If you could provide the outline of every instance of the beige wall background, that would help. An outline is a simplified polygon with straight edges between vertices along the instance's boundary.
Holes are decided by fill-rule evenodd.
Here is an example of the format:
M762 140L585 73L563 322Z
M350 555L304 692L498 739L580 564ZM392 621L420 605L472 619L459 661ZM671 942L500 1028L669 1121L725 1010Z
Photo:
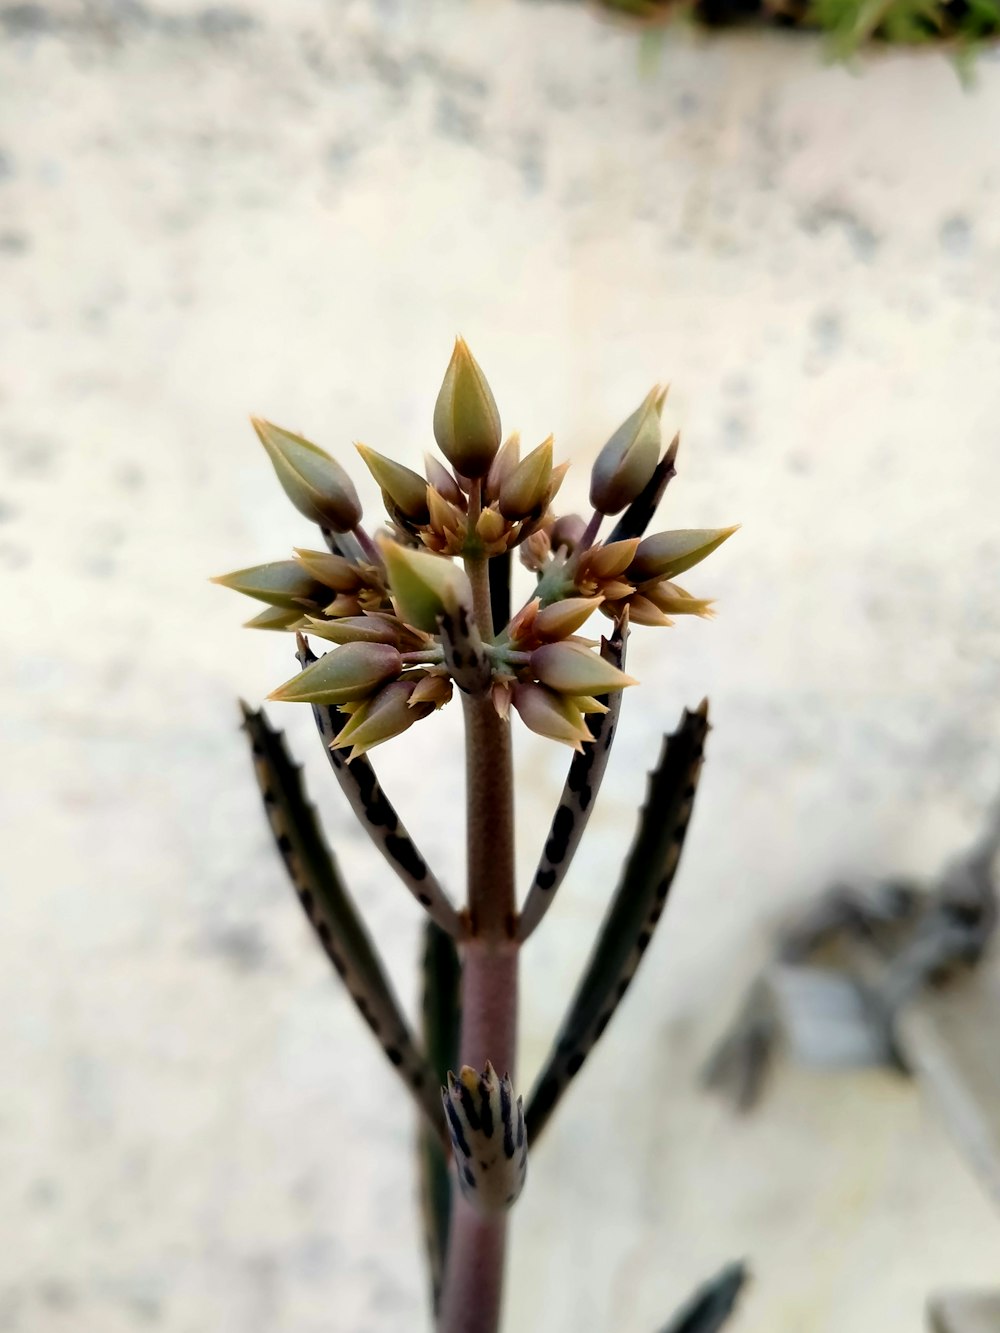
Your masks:
M573 4L481 0L216 6L48 2L0 6L0 558L4 605L0 1013L0 1330L360 1333L426 1327L411 1166L412 1115L300 920L261 818L233 699L258 700L292 669L285 639L244 633L239 599L207 584L206 575L285 554L308 534L275 485L245 418L256 410L347 456L354 438L414 462L430 441L430 412L455 331L464 332L490 377L506 422L581 464L567 493L582 502L588 457L658 377L673 380L667 422L682 429L681 473L663 507L666 526L745 525L693 583L718 599L719 620L635 635L632 667L645 686L627 700L617 753L581 859L525 958L524 1085L538 1066L603 910L659 734L707 692L716 729L673 907L621 1012L541 1145L515 1218L509 1328L651 1333L698 1280L732 1257L747 1256L757 1277L733 1333L913 1333L931 1288L997 1281L1000 1224L928 1107L895 1077L785 1069L761 1115L740 1123L695 1088L696 1069L764 954L773 921L835 877L930 872L974 834L1000 779L997 451L1000 405L1000 63L985 54L968 89L942 54L882 54L831 67L814 41L774 35L640 39ZM418 912L350 822L305 716L276 707L408 1003L414 997ZM462 861L457 714L451 709L378 755L386 784L453 889ZM563 777L563 751L519 734L521 861L528 876Z

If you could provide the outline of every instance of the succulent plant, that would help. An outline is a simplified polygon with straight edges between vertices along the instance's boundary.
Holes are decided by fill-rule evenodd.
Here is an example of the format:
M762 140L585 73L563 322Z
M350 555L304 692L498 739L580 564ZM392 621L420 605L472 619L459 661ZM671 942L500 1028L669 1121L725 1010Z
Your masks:
M604 775L624 692L636 683L624 668L630 624L670 627L677 616L709 617L712 604L675 583L730 536L734 527L644 534L675 470L677 439L662 451L659 423L666 391L654 388L598 453L590 481L591 515L557 514L553 506L567 466L555 463L551 437L523 455L516 433L503 440L498 408L483 372L459 338L433 410L433 433L446 461L428 456L425 477L363 444L357 450L382 492L387 520L374 536L364 528L357 492L343 467L315 443L259 419L252 423L291 502L318 527L322 544L215 580L265 605L249 626L294 634L299 670L269 697L310 705L333 772L360 823L427 916L422 1033L410 1031L377 950L342 877L282 739L263 712L244 706L244 722L268 819L302 908L349 994L416 1102L421 1118L419 1157L432 1296L439 1333L491 1333L499 1327L507 1214L524 1187L529 1153L626 992L664 909L690 820L708 728L707 702L684 714L653 769L631 850L556 1040L527 1098L517 1095L518 954L549 909L582 837ZM428 865L377 780L369 753L447 705L458 694L465 719L467 895L458 906ZM528 728L573 750L565 785L531 883L520 903L515 887L512 728L515 716ZM512 554L516 550L533 583L525 602L511 615ZM717 1322L700 1324L698 1297L683 1318L685 1330L720 1327L720 1300L702 1301ZM580 634L596 613L610 622L600 642ZM736 1301L731 1269L722 1305ZM599 532L608 516L616 521L603 541Z

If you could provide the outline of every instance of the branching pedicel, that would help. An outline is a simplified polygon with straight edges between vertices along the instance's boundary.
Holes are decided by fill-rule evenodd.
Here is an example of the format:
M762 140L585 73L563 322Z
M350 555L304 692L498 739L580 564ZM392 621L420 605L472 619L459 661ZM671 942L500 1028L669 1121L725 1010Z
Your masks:
M651 775L635 838L579 986L527 1104L515 1092L518 951L542 920L569 866L597 797L625 688L635 683L624 671L629 625L670 626L677 615L710 616L710 605L674 581L716 549L735 528L644 533L675 470L676 438L661 456L660 416L666 392L655 388L603 447L592 470L590 519L551 510L567 465L554 465L551 437L522 457L517 434L502 443L499 414L489 384L459 338L434 408L434 435L450 467L428 456L425 477L361 444L357 448L382 491L389 524L373 537L361 526L362 509L350 477L335 460L308 440L259 419L252 423L291 502L320 529L324 549L298 548L295 557L241 570L215 580L266 604L249 626L295 633L300 671L269 697L310 704L334 774L374 843L427 915L422 1040L410 1030L374 945L345 886L281 738L262 713L244 707L245 724L270 825L305 913L355 1003L422 1112L420 1162L433 1297L439 1333L493 1333L499 1326L507 1211L523 1189L528 1158L567 1086L604 1030L630 982L664 907L690 818L708 725L706 703L683 716ZM467 899L460 909L448 897L379 785L367 753L449 703L457 686L466 719ZM563 795L520 911L515 890L511 710L527 727L574 750ZM536 582L528 601L511 617L511 553L515 548ZM611 620L611 630L599 645L579 633L597 610ZM735 1298L732 1269L725 1272L727 1299L700 1297L706 1310L730 1309ZM608 538L598 540L602 521L620 515ZM335 645L317 658L308 637Z

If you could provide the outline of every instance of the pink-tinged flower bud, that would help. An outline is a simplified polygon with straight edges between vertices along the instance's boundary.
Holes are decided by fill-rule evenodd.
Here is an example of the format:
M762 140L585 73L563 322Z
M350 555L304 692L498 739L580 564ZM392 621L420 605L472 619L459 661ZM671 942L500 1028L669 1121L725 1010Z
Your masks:
M614 433L602 449L592 468L590 498L595 509L604 514L617 514L635 500L652 477L658 463L661 441L660 417L658 403L662 406L661 391L657 385L647 396L643 403Z
M472 607L471 589L464 571L449 559L429 552L405 548L392 541L383 541L379 544L385 561L390 590L399 615L406 623L431 634L437 631L438 620L443 614L456 612L459 606Z
M432 487L446 500L456 505L463 502L463 493L454 476L435 458L429 454L424 454L425 468L428 484Z
M455 470L470 479L486 476L500 444L501 430L499 413L492 393L484 375L462 338L458 338L435 405L433 427L438 445Z
M287 702L306 702L335 706L367 698L386 682L398 676L404 667L397 648L385 643L349 642L338 647L309 665L302 672L271 692L269 699Z
M383 491L406 518L419 525L424 524L428 521L427 481L416 472L362 444L355 444L357 449L372 475Z
M442 1088L442 1098L452 1144L459 1186L465 1198L484 1214L502 1213L515 1202L525 1183L528 1149L521 1097L515 1100L510 1079L506 1074L501 1080L488 1061L481 1075L469 1066L463 1066L457 1078L449 1070L446 1088Z
M502 482L499 492L499 510L507 519L514 520L524 518L541 507L546 500L551 482L553 467L553 440L551 436L527 455Z
M703 560L737 530L739 525L716 529L687 529L657 533L643 539L628 570L628 577L636 584L654 579L673 578Z
M535 636L545 641L554 641L564 639L577 632L600 606L602 598L577 598L566 599L551 604L538 612L533 628Z
M570 695L594 695L624 688L638 682L582 644L564 642L543 645L531 654L528 668L541 683L558 692Z
M304 603L325 599L328 594L316 578L296 560L270 562L214 577L211 581L273 606L293 610L298 608L302 615L306 609Z
M580 751L585 743L593 738L584 720L582 712L570 698L542 686L530 682L513 685L512 703L527 727L535 733L571 746L575 750Z
M520 434L515 430L500 448L492 462L484 484L484 497L486 501L493 502L497 500L504 482L518 465L520 457Z
M413 681L397 680L383 688L374 698L367 700L353 712L331 748L350 748L349 762L378 745L403 733L411 726L434 711L434 704L430 702L411 703L415 685Z
M337 592L356 592L362 583L362 579L357 568L342 556L336 554L300 548L295 548L296 558L313 576L327 587Z
M583 518L576 514L566 514L556 520L549 530L549 534L552 550L557 552L562 546L571 554L576 548L586 531L586 524Z
M551 551L551 545L548 532L540 527L528 537L520 546L520 558L523 565L533 572L542 573Z
M277 476L289 499L303 515L322 526L337 532L351 531L359 524L362 512L357 493L346 471L327 453L304 438L258 418L252 418L252 424L271 461Z

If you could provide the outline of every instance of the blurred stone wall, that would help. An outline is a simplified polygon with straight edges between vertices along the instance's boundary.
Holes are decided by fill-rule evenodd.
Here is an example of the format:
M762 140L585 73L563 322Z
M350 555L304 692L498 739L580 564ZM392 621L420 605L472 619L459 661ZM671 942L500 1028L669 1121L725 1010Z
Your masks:
M694 1088L697 1067L762 957L773 921L835 876L932 871L973 833L1000 780L1000 603L997 598L1000 383L1000 64L986 54L969 89L943 54L880 54L831 68L813 39L757 35L645 37L600 21L584 5L475 0L217 6L50 2L0 5L0 559L3 581L0 959L0 1330L363 1333L426 1327L411 1175L411 1115L292 903L261 818L233 700L258 698L293 669L285 639L241 632L242 606L205 576L286 553L308 533L280 494L245 419L259 411L348 457L356 437L414 463L430 441L430 412L455 331L463 331L490 376L506 423L581 464L563 494L583 504L587 458L658 377L674 381L665 418L684 438L665 523L745 527L690 583L718 600L719 620L635 635L632 668L645 684L625 705L620 744L582 858L525 958L522 1083L536 1070L605 904L660 732L707 692L716 726L674 904L637 983L536 1155L516 1218L508 1326L524 1330L651 1333L696 1282L730 1257L747 1256L758 1277L733 1333L912 1333L931 1287L996 1280L1000 1226L927 1107L889 1075L784 1072L762 1114L739 1123ZM455 890L462 859L457 709L380 753L386 785ZM416 908L354 829L301 711L276 707L408 1001L415 991ZM563 776L564 752L520 733L521 865L528 876Z

